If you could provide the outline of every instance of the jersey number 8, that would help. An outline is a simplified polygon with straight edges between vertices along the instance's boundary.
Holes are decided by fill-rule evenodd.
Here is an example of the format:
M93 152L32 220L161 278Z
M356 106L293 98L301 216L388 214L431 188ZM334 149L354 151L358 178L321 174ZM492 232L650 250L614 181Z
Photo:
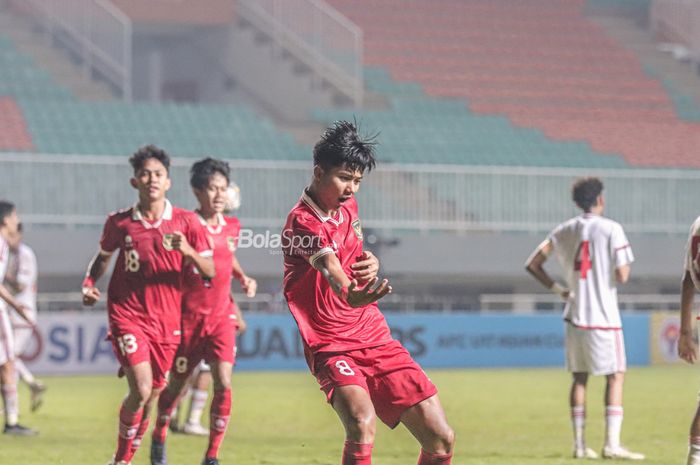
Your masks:
M132 249L127 252L125 258L125 270L128 272L138 272L140 268L139 255L137 251Z

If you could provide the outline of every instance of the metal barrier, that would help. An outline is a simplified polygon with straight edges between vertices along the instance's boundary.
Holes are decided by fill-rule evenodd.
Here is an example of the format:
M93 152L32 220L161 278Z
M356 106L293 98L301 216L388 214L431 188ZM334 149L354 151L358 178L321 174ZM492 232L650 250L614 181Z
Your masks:
M132 69L132 21L109 0L23 0L21 7L35 18L51 38L66 47L80 58L88 72L95 70L121 90L124 100L131 101L132 95L131 73Z
M334 85L358 106L362 105L363 93L363 34L359 27L323 0L237 0L238 14L262 30L270 33L275 43L308 65L321 77Z
M549 231L564 219L578 213L570 198L570 188L575 177L599 175L605 183L606 215L620 222L627 232L644 233L686 234L690 225L700 211L696 202L700 195L700 171L642 169L606 170L500 167L476 167L452 165L403 165L385 164L366 176L358 195L363 226L382 230L441 231ZM72 227L103 224L107 212L133 205L137 194L127 183L132 174L126 157L19 154L0 154L0 196L14 200L27 224ZM238 215L248 228L268 228L276 233L283 225L288 213L310 180L312 162L230 160L234 179L240 186L243 200ZM189 185L188 170L195 158L180 158L172 160L170 200L186 209L196 206Z

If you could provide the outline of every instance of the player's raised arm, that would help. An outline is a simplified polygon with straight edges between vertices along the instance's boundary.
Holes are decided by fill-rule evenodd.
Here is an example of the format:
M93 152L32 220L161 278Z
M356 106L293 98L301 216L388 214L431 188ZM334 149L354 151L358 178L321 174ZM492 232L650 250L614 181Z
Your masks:
M695 363L697 356L697 350L693 335L693 304L695 292L695 287L691 276L690 271L686 271L682 280L681 299L680 334L678 344L678 353L681 358L689 363Z
M382 280L380 284L375 287L378 280L377 277L372 278L363 288L359 289L357 280L352 280L345 274L337 257L332 253L328 253L317 258L312 264L316 269L320 271L329 282L335 294L347 301L349 305L356 308L364 306L379 300L387 294L391 293L392 289L387 279Z
M539 282L546 288L555 294L560 296L565 299L568 298L569 290L552 279L544 269L543 265L546 261L553 250L553 246L550 239L546 239L535 249L525 263L526 270Z
M192 263L201 275L205 278L212 279L215 275L215 267L213 259L213 252L210 250L199 252L191 245L189 244L186 235L179 231L173 232L172 246L174 250L178 250L183 256L187 260Z
M104 275L108 268L112 252L108 252L100 249L89 263L85 278L83 281L82 286L83 304L89 306L94 305L99 299L101 294L99 290L96 286L96 282Z

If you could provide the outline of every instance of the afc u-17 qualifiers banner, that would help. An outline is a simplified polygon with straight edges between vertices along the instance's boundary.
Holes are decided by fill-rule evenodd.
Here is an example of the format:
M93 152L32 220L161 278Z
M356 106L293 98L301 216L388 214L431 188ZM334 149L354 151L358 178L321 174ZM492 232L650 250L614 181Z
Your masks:
M388 313L386 317L395 338L400 340L424 368L470 367L525 367L564 366L564 324L557 314L540 315L433 313L422 312L408 314ZM31 370L41 374L87 374L116 373L118 366L112 351L111 343L106 340L108 326L105 312L80 312L42 313L39 317L39 329L33 338L25 357ZM307 370L303 354L303 347L293 318L289 314L271 315L251 315L245 317L249 327L246 333L238 337L238 346L236 370ZM628 361L629 365L647 365L650 361L650 317L646 315L631 315L623 318Z

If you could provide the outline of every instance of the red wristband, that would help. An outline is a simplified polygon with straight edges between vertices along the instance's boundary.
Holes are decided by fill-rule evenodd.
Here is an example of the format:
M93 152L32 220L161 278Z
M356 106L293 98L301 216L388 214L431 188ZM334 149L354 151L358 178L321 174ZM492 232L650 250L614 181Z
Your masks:
M95 283L93 278L90 276L86 276L82 283L82 287L83 289L90 288L94 287Z

